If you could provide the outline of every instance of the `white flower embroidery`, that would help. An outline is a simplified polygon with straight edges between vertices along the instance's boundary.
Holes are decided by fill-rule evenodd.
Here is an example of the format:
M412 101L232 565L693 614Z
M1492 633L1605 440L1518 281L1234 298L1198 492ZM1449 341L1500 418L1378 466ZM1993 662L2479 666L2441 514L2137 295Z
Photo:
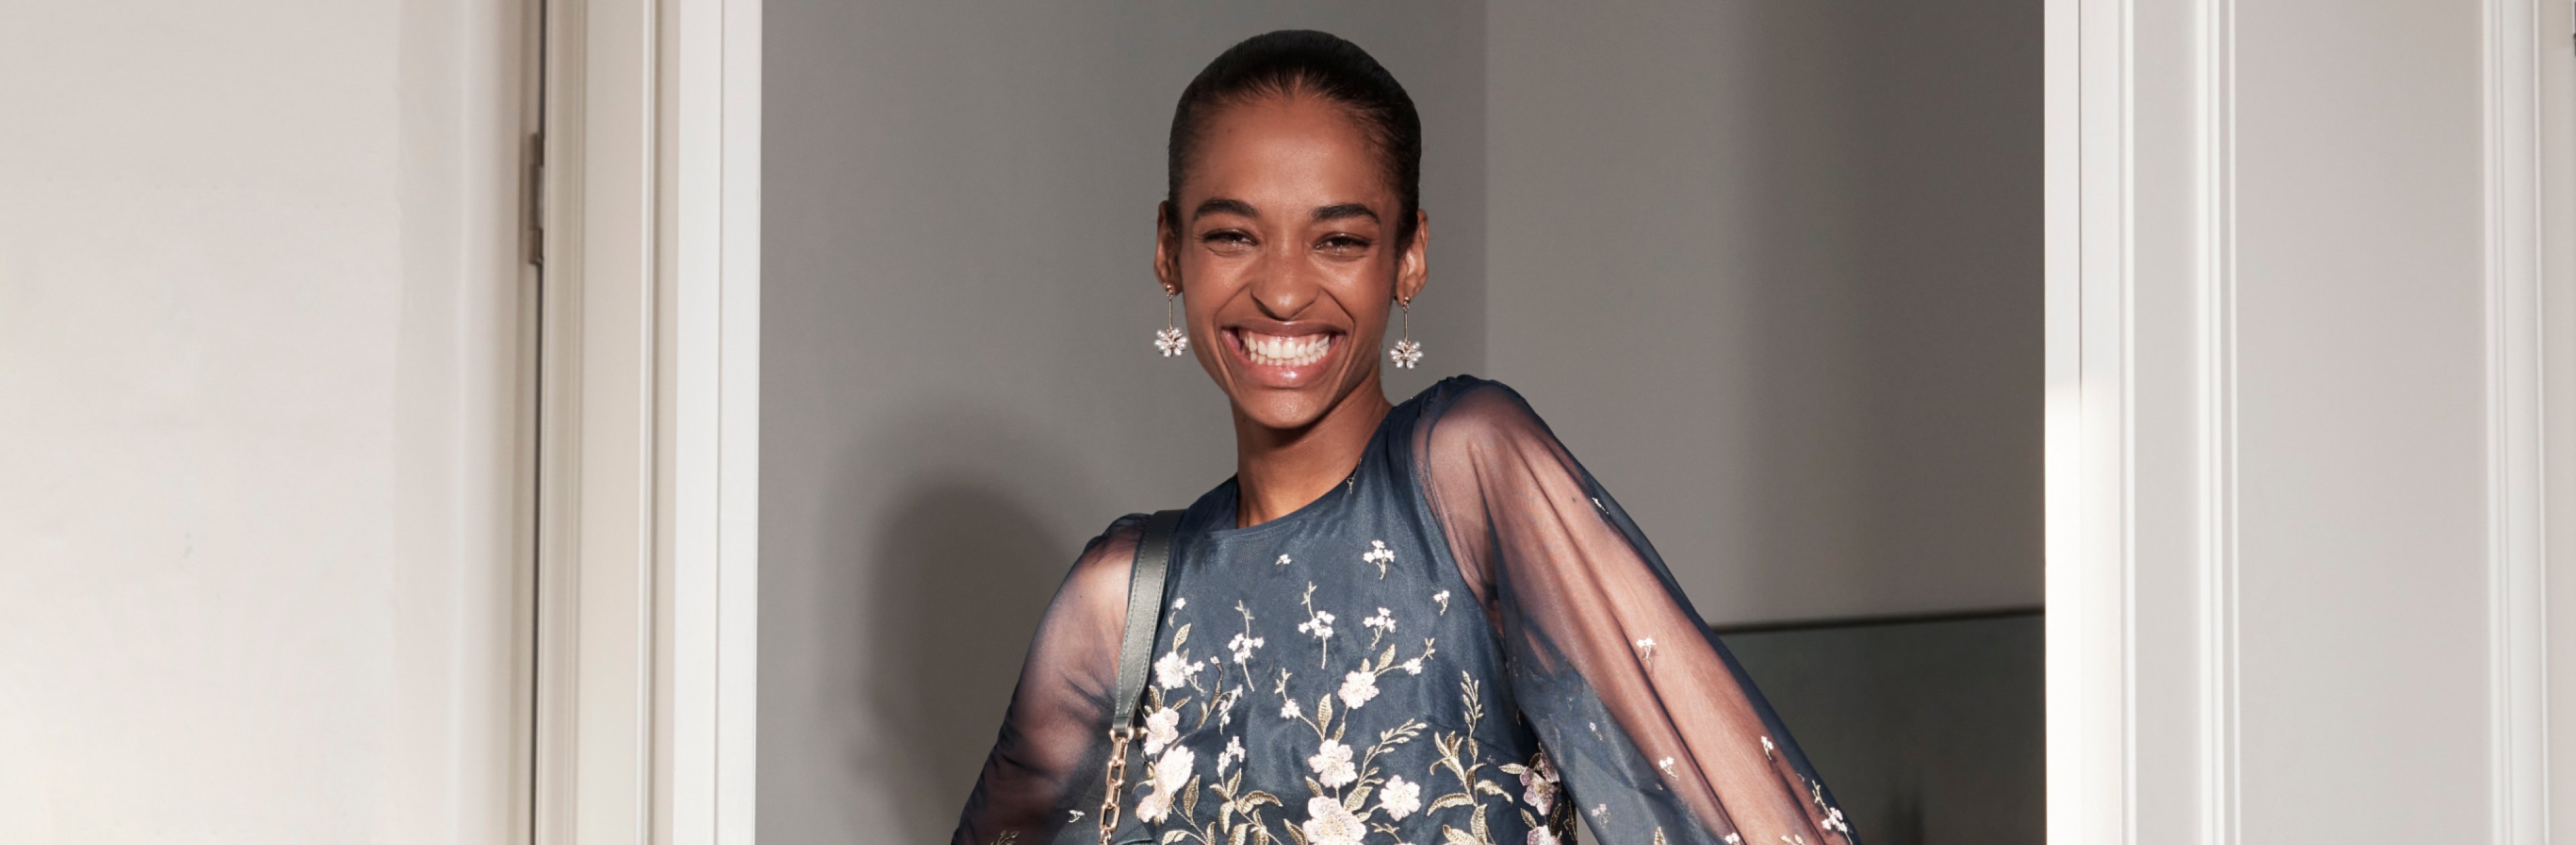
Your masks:
M1155 666L1158 682L1164 689L1176 689L1189 683L1202 666L1199 662L1185 660L1176 649L1155 662Z
M1419 675L1422 671L1422 662L1420 658L1409 659L1400 665L1409 675Z
M1222 776L1230 767L1232 763L1242 761L1245 757L1245 751L1242 745L1240 736L1229 736L1227 747L1221 752L1217 762L1218 775Z
M1174 612L1185 608L1187 601L1186 597L1176 597L1173 601L1171 608Z
M1363 619L1363 626L1375 632L1372 641L1372 648L1379 639L1395 630L1396 624L1388 608L1379 607L1376 615Z
M1444 589L1435 593L1431 598L1440 606L1440 612L1443 616L1448 607L1449 600L1451 595L1450 591Z
M1388 566L1395 558L1395 553L1386 547L1383 540L1372 540L1372 550L1362 555L1362 561L1377 565L1382 580L1388 572Z
M1300 704L1294 699L1284 700L1280 713L1282 719L1303 719L1303 713Z
M1378 695L1375 672L1364 670L1349 672L1338 692L1338 696L1347 708L1355 710Z
M1641 662L1646 664L1650 669L1654 658L1657 642L1652 636L1635 640L1635 645L1639 651Z
M1188 748L1176 746L1165 752L1153 765L1149 784L1152 790L1137 802L1136 808L1138 816L1150 822L1160 823L1166 819L1181 789L1189 778L1194 761L1194 754Z
M1741 841L1740 833L1728 833L1724 840L1729 845L1740 845Z
M1274 564L1278 566L1286 566L1291 565L1293 561L1289 555L1282 553Z
M1391 820L1400 820L1420 809L1420 784L1405 781L1402 777L1390 777L1380 792L1380 807L1385 810Z
M1300 827L1307 845L1361 845L1367 830L1363 822L1343 807L1339 801L1328 797L1310 798L1307 806L1308 818Z
M1767 760L1772 758L1775 747L1771 739L1767 735L1760 738L1764 754Z
M1165 707L1157 709L1148 715L1146 722L1147 729L1144 753L1149 756L1157 754L1166 746L1174 742L1178 737L1177 726L1181 715L1176 708Z
M1332 635L1331 624L1334 620L1334 615L1329 612L1314 610L1312 598L1316 585L1310 581L1301 602L1308 610L1310 615L1309 620L1298 625L1298 631L1313 636L1319 640L1322 656L1319 660L1319 667L1329 664L1329 640Z
M1607 808L1605 804L1597 804L1590 810L1590 814L1596 818L1602 818L1606 813Z
M1317 753L1307 759L1311 769L1317 774L1319 782L1326 787L1340 787L1357 779L1357 773L1352 761L1352 750L1349 746L1332 739L1324 739Z
M1561 841L1552 830L1543 826L1529 832L1526 841L1527 845L1561 845Z
M1248 661L1254 650L1264 646L1266 642L1264 638L1252 637L1238 633L1228 642L1228 647L1235 662L1241 664Z
M1665 775L1670 776L1674 774L1673 767L1675 759L1668 756L1658 760L1656 764L1657 768L1662 771Z
M1223 695L1219 697L1215 705L1218 715L1220 729L1230 725L1232 708L1240 698L1243 691L1239 687L1228 691Z

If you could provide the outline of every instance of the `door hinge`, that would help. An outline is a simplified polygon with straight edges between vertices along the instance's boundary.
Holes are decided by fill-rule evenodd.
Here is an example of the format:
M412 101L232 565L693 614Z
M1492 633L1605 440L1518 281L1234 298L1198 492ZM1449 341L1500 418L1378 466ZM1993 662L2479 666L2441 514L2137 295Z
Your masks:
M523 155L522 217L523 254L527 263L541 267L544 262L544 139L542 132L528 134Z

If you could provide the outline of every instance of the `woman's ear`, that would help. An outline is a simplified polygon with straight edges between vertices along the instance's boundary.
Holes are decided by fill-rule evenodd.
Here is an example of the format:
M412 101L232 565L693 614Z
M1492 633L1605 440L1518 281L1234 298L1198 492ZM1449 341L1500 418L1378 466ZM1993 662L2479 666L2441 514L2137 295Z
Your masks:
M1430 236L1426 211L1417 209L1412 235L1399 259L1394 293L1399 302L1409 302L1418 295L1427 282L1427 243Z
M1177 264L1180 251L1179 234L1173 225L1172 208L1168 201L1157 202L1154 221L1155 237L1155 248L1153 260L1153 271L1166 294L1179 292L1181 285Z

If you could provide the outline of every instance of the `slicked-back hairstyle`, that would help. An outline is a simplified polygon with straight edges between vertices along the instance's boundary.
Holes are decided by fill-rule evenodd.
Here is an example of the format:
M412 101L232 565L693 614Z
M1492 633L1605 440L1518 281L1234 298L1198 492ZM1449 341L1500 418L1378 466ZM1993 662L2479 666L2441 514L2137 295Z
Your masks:
M1177 231L1180 223L1179 189L1210 116L1224 107L1273 96L1302 95L1318 97L1346 109L1377 148L1388 179L1400 199L1396 242L1402 247L1413 238L1419 202L1419 179L1422 139L1420 120L1410 96L1391 74L1362 48L1338 36L1314 30L1280 30L1248 38L1223 52L1207 65L1182 92L1171 126L1167 151L1168 180L1166 225Z

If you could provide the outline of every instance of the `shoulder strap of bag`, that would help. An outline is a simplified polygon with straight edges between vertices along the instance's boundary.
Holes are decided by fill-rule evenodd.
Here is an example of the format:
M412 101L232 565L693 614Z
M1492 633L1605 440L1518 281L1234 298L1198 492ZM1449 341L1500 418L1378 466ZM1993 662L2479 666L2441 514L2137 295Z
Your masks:
M1126 616L1117 672L1117 685L1108 733L1113 744L1107 765L1105 796L1099 815L1100 842L1107 845L1118 823L1120 794L1123 790L1127 746L1132 742L1136 712L1142 697L1152 649L1158 634L1172 543L1182 511L1159 511L1148 518L1137 546L1131 574Z

